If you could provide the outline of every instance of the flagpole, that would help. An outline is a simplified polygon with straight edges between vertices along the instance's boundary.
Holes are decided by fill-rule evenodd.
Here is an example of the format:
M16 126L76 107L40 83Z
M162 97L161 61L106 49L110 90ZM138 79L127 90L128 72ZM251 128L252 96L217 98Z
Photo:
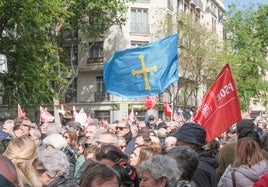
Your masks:
M171 84L171 123L173 119L173 112L174 104L173 106L174 94L174 84Z

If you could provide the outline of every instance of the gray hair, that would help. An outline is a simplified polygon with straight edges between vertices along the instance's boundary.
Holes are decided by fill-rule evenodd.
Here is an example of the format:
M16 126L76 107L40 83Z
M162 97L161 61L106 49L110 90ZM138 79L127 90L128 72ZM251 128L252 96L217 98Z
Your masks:
M183 174L182 172L181 179L184 180L191 180L197 167L199 162L198 159L198 155L195 150L188 146L176 146L178 147L174 147L169 150L168 149L167 155L170 156L176 160L177 162L178 167L183 169Z
M155 180L159 180L164 177L167 181L166 187L176 187L177 182L181 175L181 172L177 166L177 163L175 159L166 155L155 155L153 156L147 160L140 163L138 170L139 174L140 174L146 171L149 171L151 175Z
M62 129L61 124L60 124L53 122L52 123L48 123L46 129L46 135L48 136L52 134L60 134Z
M41 134L40 130L35 128L31 128L30 133L31 135L36 137L40 139L41 138Z
M62 151L55 149L45 149L41 151L40 152L39 157L38 159L41 164L42 162L43 167L47 170L47 174L51 176L54 176L55 172L58 173L55 175L60 176L65 176L68 174L69 162L67 157Z

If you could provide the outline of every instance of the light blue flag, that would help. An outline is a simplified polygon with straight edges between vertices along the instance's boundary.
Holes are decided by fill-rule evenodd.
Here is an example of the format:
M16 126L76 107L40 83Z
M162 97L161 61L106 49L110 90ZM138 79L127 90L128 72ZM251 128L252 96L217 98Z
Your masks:
M117 51L113 56L108 62L104 64L104 82L107 92L116 95L120 97L129 98L136 98L143 97L151 95L155 95L164 92L167 87L172 83L179 81L178 74L178 34L173 35L141 47L132 48L121 51Z

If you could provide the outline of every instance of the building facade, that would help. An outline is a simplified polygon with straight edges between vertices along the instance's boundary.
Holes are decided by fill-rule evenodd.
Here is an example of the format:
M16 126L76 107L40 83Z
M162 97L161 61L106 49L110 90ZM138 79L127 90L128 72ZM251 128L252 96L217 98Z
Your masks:
M223 26L222 21L225 10L222 0L136 0L136 2L128 4L127 19L126 25L121 28L114 26L108 31L104 40L93 43L90 39L86 40L88 48L79 46L73 49L75 58L73 58L79 65L79 70L78 75L72 86L73 90L68 93L69 97L66 101L70 106L74 104L78 109L83 108L91 117L98 118L104 118L110 121L120 120L127 117L131 109L129 106L133 107L136 115L139 120L144 120L147 110L143 107L144 103L144 98L136 99L123 99L111 94L107 93L103 82L103 65L112 56L115 51L129 48L146 44L159 39L162 37L158 32L159 24L163 18L160 10L168 10L172 15L179 16L179 14L184 12L191 13L195 19L208 28L216 31L220 40L223 38ZM151 110L149 112L160 118L164 117L162 111ZM164 93L159 96L159 102L162 103L164 98L169 99L167 94ZM200 103L202 96L200 96Z

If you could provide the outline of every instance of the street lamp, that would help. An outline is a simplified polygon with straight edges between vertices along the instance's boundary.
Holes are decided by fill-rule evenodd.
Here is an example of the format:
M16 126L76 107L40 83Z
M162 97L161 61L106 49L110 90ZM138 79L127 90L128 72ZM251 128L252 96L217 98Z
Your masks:
M7 59L5 55L1 54L0 55L0 73L2 74L6 74L8 71L7 63Z

